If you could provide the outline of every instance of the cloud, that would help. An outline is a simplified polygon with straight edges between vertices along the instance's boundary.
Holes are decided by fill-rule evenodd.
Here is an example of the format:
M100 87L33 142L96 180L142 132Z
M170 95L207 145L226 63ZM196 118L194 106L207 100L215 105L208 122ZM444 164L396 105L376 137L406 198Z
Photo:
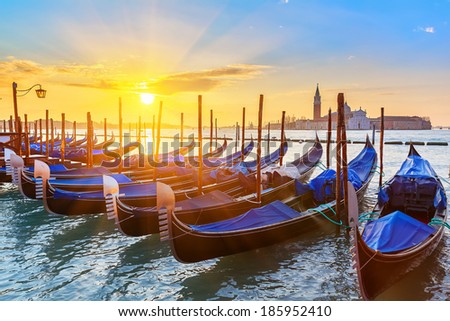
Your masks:
M11 61L0 61L0 74L9 74L16 73L26 75L37 75L44 74L46 70L44 67L32 61L28 60L18 60L13 57L8 57L8 59L15 59Z
M66 85L71 86L87 88L118 90L125 90L141 92L146 92L150 91L155 94L164 95L171 95L182 92L206 92L216 88L233 84L236 82L253 78L262 73L264 69L271 68L268 66L239 64L216 68L198 71L184 72L162 76L156 79L145 81L139 80L134 82L130 81L122 81L113 77L105 77L101 79L93 79L89 75L95 68L59 68L59 72L64 73L70 73L75 71L78 73L84 73L87 79L92 80L87 82L67 82Z
M20 60L10 56L4 61L0 61L0 74L9 76L1 78L0 83L3 85L17 80L29 78L33 76L42 82L63 84L67 86L108 90L141 91L151 91L156 94L169 95L181 92L205 92L223 86L231 85L236 82L253 78L258 76L266 69L271 67L262 65L238 64L204 70L183 72L161 76L151 80L142 78L132 74L128 74L121 65L111 62L100 63L89 65L63 62L53 65L42 65L30 60Z
M178 74L169 75L147 83L147 87L159 94L174 94L178 92L201 91L208 91L221 86L226 86L239 81L253 78L262 73L263 70L269 68L268 66L256 65L239 64L235 65L231 65L214 69L209 69L200 71L177 73Z
M84 83L66 83L65 85L73 87L89 88L98 89L115 90L119 90L123 88L119 84L115 82L110 82L106 80L100 80L96 82Z
M434 33L436 32L435 27L431 26L425 27L419 27L421 26L417 27L417 29L415 29L415 30L427 33Z

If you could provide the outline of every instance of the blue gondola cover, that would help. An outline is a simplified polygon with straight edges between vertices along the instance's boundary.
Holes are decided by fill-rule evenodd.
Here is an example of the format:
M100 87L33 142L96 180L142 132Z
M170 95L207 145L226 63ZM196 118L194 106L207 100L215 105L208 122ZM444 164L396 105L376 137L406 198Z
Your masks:
M102 185L103 183L103 178L100 176L94 176L96 177L77 178L61 179L57 179L51 182L54 186L67 185ZM108 175L114 178L119 184L128 183L133 182L130 178L123 174L111 174L113 175Z
M224 192L219 190L215 190L205 194L198 197L193 197L195 198L183 200L176 202L176 206L181 208L185 211L196 210L201 210L202 208L216 206L221 206L229 204L234 200L231 196Z
M359 177L361 181L365 182L371 173L371 172L367 170L367 166L371 166L374 160L377 157L376 150L372 148L365 147L356 157L349 162L348 168L353 170Z
M127 185L121 186L119 190L125 197L140 197L138 196L155 197L156 195L156 183L146 183L148 184ZM94 199L99 200L104 199L103 191L98 191L76 192L68 191L57 188L55 188L54 193L54 199L69 199L73 200L82 199Z
M374 221L368 222L364 230L362 237L368 246L374 250L377 250L383 253L389 253L404 250L419 244L435 232L434 228L415 219L407 215L400 211L396 211Z
M396 174L396 176L415 177L435 177L437 176L435 172L428 161L420 156L416 155L410 155L402 164L402 165Z
M208 224L200 225L190 225L193 230L204 232L222 232L242 230L255 228L277 223L297 217L301 214L280 201L277 200L262 207L249 210L248 212L237 217L226 220Z
M437 178L437 175L427 160L418 155L409 155L395 175L378 193L378 201L380 205L386 204L390 199L394 206L401 206L405 202L404 199L413 195L416 200L422 202L429 201L428 208L432 205L439 210L446 208L446 198L444 188Z
M320 174L309 183L310 188L313 190L313 194L316 201L321 202L326 202L329 197L334 197L336 181L336 171L332 169L327 169ZM348 181L352 183L355 189L355 191L362 187L362 182L359 176L355 171L348 167ZM343 191L342 186L340 191Z

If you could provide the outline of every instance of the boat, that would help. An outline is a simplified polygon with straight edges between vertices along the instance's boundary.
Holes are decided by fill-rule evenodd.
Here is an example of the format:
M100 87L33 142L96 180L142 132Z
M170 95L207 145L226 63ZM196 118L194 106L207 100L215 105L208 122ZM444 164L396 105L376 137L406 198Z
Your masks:
M150 154L146 154L140 153L139 154L127 155L123 160L123 167L129 169L134 169L138 168L142 170L143 169L149 169L153 170L155 168L149 162L156 163L156 164L161 163L162 165L177 164L183 160L183 155L187 154L193 150L195 146L195 141L191 140L185 145L178 146L178 148L172 151L164 153L160 153L157 158Z
M85 135L85 136L79 140L76 140L76 137L70 144L69 142L68 147L77 147L81 146L85 143L86 143L88 139L87 134L86 132Z
M378 194L378 200L372 212L373 219L368 221L360 232L357 209L352 211L350 220L353 238L352 243L353 265L356 269L359 287L362 298L366 300L374 300L378 296L427 259L436 248L441 240L444 232L444 227L447 217L447 200L444 188L438 176L428 161L420 156L411 143L408 156L394 176L382 186Z
M26 175L19 169L19 176L18 183L21 193L28 198L43 199L45 209L51 213L67 215L75 215L101 213L106 212L105 199L103 193L103 177L93 177L81 179L77 179L61 180L63 179L50 180L44 177L52 177L48 165L39 161L39 165L35 166L34 177L30 177ZM111 177L118 183L122 197L121 202L127 205L140 207L149 206L155 206L157 202L156 197L156 182L132 181L126 176L122 174L113 174L111 173L107 175ZM180 189L176 192L178 201L199 195L197 187L191 187L196 184L191 179L174 182L166 178L158 180L166 183L171 181L173 187ZM204 193L215 191L229 191L243 188L237 179L206 186L202 189ZM98 182L98 179L102 179L102 183L98 189L94 188ZM14 166L23 167L23 163ZM272 154L271 161L276 161Z
M107 150L106 148L96 149L92 148L92 159L94 165L101 165L104 163L113 163L116 159L116 163L119 163L123 155L128 153L140 147L140 142L131 142L127 144L121 149L116 148L112 150ZM69 147L64 150L64 159L82 163L87 163L88 151L87 147ZM50 152L50 156L56 158L62 158L62 151L58 148ZM100 144L105 144L105 146L109 146L113 143L104 142Z
M11 166L11 156L12 154L16 154L14 150L10 149L11 148L4 147L3 156L3 160L4 166L0 167L0 182L11 182L11 175L13 170Z
M225 191L214 189L209 192L204 191L203 195L176 201L176 207L182 209L176 213L180 220L187 224L197 224L214 222L237 216L251 209L274 201L278 199L289 199L295 196L295 178L274 174L272 180L265 185L261 195L261 203L257 203L257 196L255 192L256 184L254 173L248 176L241 173L236 180L233 180L233 187ZM141 236L159 233L158 215L158 208L159 196L156 197L156 206L150 207L141 207L131 206L122 202L122 196L109 192L106 186L111 186L115 190L113 179L103 176L111 183L105 184L104 192L108 217L115 220L120 231L124 234L130 236ZM297 179L304 181L309 179L320 160L323 151L321 143L317 140L313 146L301 157L289 166L297 168Z
M110 145L114 144L115 140L115 137L114 132L111 132L111 136L108 140L107 136L103 142L99 142L93 146L94 151L96 149L101 150Z
M181 153L163 153L162 156L158 157L158 161L151 155L144 157L137 155L133 155L134 159L132 161L126 160L124 161L125 167L133 169L134 168L141 168L139 172L132 173L130 177L134 179L159 178L164 178L173 176L177 176L181 179L189 179L187 175L193 175L195 168L199 167L198 156L184 156L187 152L182 154ZM231 166L236 164L247 157L254 147L254 141L252 140L244 148L243 153L240 151L221 157L216 156L223 152L228 143L225 143L214 151L210 153L206 153L203 157L204 171L212 170L222 166ZM191 151L192 147L188 150Z
M207 224L189 223L180 215L179 204L162 201L172 199L168 197L161 197L159 223L161 240L170 242L172 253L177 260L183 263L191 263L256 249L288 240L313 229L324 226L331 219L338 220L333 214L337 206L343 207L343 200L337 205L334 196L335 176L331 177L332 169L327 169L307 184L297 184L297 193L288 199L278 199L263 206L257 207L231 218ZM367 138L364 148L348 165L349 178L357 190L357 198L361 199L374 173L377 162L377 153Z
M71 203L74 197L82 202L83 197L90 199L90 202L98 201L103 203L103 198L102 194L103 184L102 175L111 175L129 195L133 205L149 206L154 205L156 196L153 181L154 177L151 171L138 169L117 173L103 167L83 168L67 168L61 164L49 165L51 181L49 184L49 197L56 191L61 191L61 203L66 195ZM36 199L36 180L39 176L34 173L34 167L28 168L24 168L20 162L16 162L19 167L16 181L19 185L19 190L25 198ZM170 176L158 179L164 182L174 186L178 189L186 189L191 188L197 183L193 181L192 169L189 171L182 167L176 167L177 172ZM230 160L241 159L241 152L238 152L224 157L224 164ZM253 147L253 143L250 143L245 150L245 157L249 154ZM94 192L89 194L86 193L81 196L73 193L64 193L68 191L75 192ZM186 196L196 194L185 190ZM189 144L186 151L191 148L194 144ZM207 175L205 175L205 182L209 181ZM63 210L59 206L57 212ZM210 173L207 169L204 173ZM224 184L223 188L228 187ZM138 171L139 175L135 175ZM43 189L40 185L39 189ZM102 208L98 206L94 208Z

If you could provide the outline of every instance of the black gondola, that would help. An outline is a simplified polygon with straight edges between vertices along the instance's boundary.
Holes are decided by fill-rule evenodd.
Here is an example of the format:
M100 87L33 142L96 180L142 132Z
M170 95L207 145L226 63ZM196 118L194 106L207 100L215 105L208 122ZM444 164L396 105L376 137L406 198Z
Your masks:
M358 226L358 214L357 209L352 211L351 224L353 228L353 241L352 252L360 290L363 299L372 300L395 283L410 271L416 267L432 253L439 243L444 232L444 227L447 217L447 200L444 188L437 175L427 160L423 159L411 143L409 154L399 170L380 190L377 203L372 213L377 219L369 221L360 233Z

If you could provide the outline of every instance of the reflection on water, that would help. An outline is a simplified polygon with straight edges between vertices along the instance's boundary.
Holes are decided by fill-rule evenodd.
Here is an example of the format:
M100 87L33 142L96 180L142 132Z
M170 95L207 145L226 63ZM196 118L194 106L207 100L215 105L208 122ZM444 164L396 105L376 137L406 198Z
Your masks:
M356 281L356 274L351 267L350 243L346 233L336 234L334 228L311 231L287 242L261 249L235 255L187 265L179 263L172 257L168 243L160 243L158 235L136 238L126 237L120 234L112 221L107 220L104 215L65 217L46 213L40 201L24 200L11 184L0 185L0 300L360 300ZM428 260L381 296L381 300L450 300L449 248L450 244L449 231L446 231L442 244ZM447 146L417 146L418 151L429 160L440 176L447 177L450 161ZM450 141L450 131L398 132L386 132L386 140L413 140L430 141L435 140ZM384 181L395 173L407 154L408 146L385 145ZM369 211L375 203L378 184L378 178L376 174L360 207L361 211ZM306 149L305 145L292 141L285 159L289 161ZM316 133L310 131L291 131L287 136L292 138L312 139ZM362 149L362 144L349 144L348 148L349 160ZM349 139L363 140L367 132L349 132ZM320 137L325 138L324 132L319 132Z

